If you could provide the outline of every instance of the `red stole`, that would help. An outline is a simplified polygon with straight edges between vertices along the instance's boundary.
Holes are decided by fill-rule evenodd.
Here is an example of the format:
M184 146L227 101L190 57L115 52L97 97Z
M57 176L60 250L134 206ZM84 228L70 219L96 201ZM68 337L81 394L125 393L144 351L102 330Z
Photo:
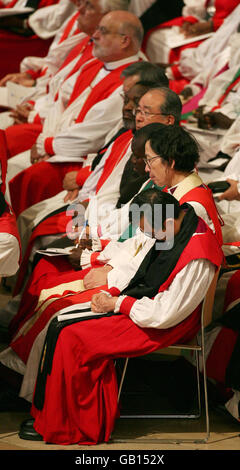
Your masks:
M200 259L206 259L213 263L217 268L220 266L223 260L223 252L212 231L203 220L199 217L199 222L195 234L191 238L189 242L183 251L174 269L168 279L160 286L159 292L166 290L178 273L188 264L193 260Z
M96 195L100 189L103 185L114 169L115 167L121 160L124 156L129 145L132 139L132 131L130 130L125 132L116 139L113 144L110 154L105 162L103 170L96 187Z
M65 39L67 39L71 31L74 26L75 22L76 22L78 17L79 17L80 13L78 10L69 21L66 26L60 39L58 44L62 43Z
M218 213L212 194L211 190L205 186L199 187L194 188L188 192L180 199L179 203L182 204L186 202L193 201L200 203L205 209L209 217L212 221L215 229L215 233L218 241L221 246L223 242L222 237L221 225L223 224Z
M124 69L130 65L130 63L123 65L112 71L103 79L98 83L94 87L91 91L82 108L76 120L76 123L79 123L83 121L87 113L92 107L92 106L101 101L108 98L122 83L121 74ZM78 79L74 88L70 101L76 98L83 90L89 86L92 81L99 70L102 68L103 64L102 62L98 61L100 63L95 63L94 69L96 70L96 74L93 76L93 69L88 71L88 80L85 72L85 76L81 81ZM86 68L90 67L91 64L87 64ZM74 94L77 93L77 96Z
M87 36L81 40L69 53L67 56L59 69L60 70L61 70L67 65L75 58L84 51L90 39L89 36ZM66 77L67 78L69 75Z
M81 56L73 68L69 73L64 79L64 81L65 81L76 72L79 70L82 65L92 58L92 53L93 43L89 43L89 38L88 36L82 40L78 45L74 47L74 49L70 52L65 60L59 70L63 69L66 66L79 55ZM57 92L54 99L56 101L58 98L58 92Z

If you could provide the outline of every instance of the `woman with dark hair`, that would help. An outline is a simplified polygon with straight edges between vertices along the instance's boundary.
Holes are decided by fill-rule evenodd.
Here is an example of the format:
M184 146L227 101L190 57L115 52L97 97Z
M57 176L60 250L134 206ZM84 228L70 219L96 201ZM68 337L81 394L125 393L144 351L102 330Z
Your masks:
M222 251L213 233L202 220L197 217L193 209L187 204L181 206L171 195L156 189L150 189L132 200L139 215L139 229L134 237L122 243L121 256L117 261L109 260L110 269L106 285L79 293L64 301L75 308L75 316L78 309L84 308L82 302L91 301L91 306L81 319L76 317L72 320L59 321L59 316L52 320L47 331L46 339L42 352L31 412L33 419L23 423L19 435L22 439L43 440L50 443L67 444L95 444L109 440L119 413L117 397L118 391L114 361L118 357L137 357L178 341L190 340L199 329L199 306L213 278L216 268L222 262ZM153 214L157 206L157 214L161 220L157 226L149 219L149 210L146 220L143 205L147 206ZM55 302L55 308L61 308L62 299ZM168 205L173 206L173 212L169 216Z
M145 141L145 170L149 175L154 184L160 186L165 184L168 191L181 203L188 202L194 207L196 213L206 221L210 227L214 230L220 244L222 244L221 222L210 190L202 181L197 173L196 168L199 159L198 144L188 131L181 126L162 126L157 131L157 125L154 126L152 134L150 126L148 126L149 136ZM136 133L135 138L138 138Z

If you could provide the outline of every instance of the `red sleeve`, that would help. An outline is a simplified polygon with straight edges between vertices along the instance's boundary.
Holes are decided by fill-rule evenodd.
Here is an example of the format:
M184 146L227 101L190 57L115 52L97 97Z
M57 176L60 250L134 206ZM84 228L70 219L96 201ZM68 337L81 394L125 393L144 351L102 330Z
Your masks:
M48 155L54 155L55 153L53 149L53 137L47 137L44 142L44 144L45 150Z
M41 69L37 70L37 71L30 69L29 69L24 73L26 73L31 76L32 79L35 80L40 77L41 71Z
M213 23L213 28L215 32L222 24L224 20L239 4L239 0L227 0L229 1L223 0L215 0L215 4L216 10L214 15L212 19Z
M76 178L76 182L80 188L81 187L82 187L86 179L87 179L91 172L91 166L87 166L85 167L80 169L77 174Z
M128 296L126 296L121 303L119 311L124 314L129 316L130 314L131 309L133 305L136 301L138 299ZM113 295L111 291L111 289L110 288L110 293ZM112 289L114 289L113 287Z

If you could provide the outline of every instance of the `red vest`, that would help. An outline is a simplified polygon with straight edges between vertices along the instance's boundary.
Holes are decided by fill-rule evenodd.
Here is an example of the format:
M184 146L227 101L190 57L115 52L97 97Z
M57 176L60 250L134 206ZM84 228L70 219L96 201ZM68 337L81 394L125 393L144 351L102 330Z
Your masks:
M204 185L192 189L181 198L179 202L182 204L186 202L193 201L200 203L205 209L209 217L212 221L215 229L215 233L218 241L221 246L223 242L221 227L223 224L218 213L212 194L211 190Z

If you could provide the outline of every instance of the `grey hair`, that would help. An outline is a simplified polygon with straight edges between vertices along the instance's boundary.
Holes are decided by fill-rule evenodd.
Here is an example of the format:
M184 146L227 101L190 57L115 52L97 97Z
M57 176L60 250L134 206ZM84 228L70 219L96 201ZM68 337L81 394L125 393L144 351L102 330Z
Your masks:
M106 13L110 11L119 10L128 10L129 2L128 0L100 0L100 3L103 13Z
M174 91L169 88L156 86L157 87L153 87L148 91L154 90L154 89L158 90L164 95L165 99L164 103L160 106L160 111L164 114L170 115L174 116L175 120L175 124L178 124L181 118L182 107L182 103L179 97Z

